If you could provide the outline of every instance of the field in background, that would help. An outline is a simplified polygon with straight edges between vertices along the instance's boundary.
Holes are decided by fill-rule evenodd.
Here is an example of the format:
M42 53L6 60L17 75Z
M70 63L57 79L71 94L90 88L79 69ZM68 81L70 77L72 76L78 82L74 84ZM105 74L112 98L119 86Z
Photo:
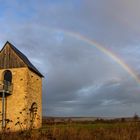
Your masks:
M42 132L48 129L49 129L51 137L59 140L140 140L140 121L138 116L136 115L133 116L135 117L127 118L94 118L90 117L84 118L86 117L76 117L64 118L66 117L61 118L57 117L58 118L49 117L51 118L42 119L44 120L43 123Z
M14 133L8 132L10 133L4 133L0 135L0 139L8 140L12 140L14 139L18 140L22 139L27 140L140 140L140 123L139 118L135 116L136 117L130 118L109 119L105 118L104 119L100 118L72 118L74 117L68 118L53 118L51 117L47 118L43 118L43 127L39 130L33 130L22 132Z

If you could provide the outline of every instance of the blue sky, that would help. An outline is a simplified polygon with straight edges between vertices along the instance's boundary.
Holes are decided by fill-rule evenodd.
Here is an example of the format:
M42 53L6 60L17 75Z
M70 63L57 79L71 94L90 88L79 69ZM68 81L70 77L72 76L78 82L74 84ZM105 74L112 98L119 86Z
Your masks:
M137 0L108 0L104 1L100 0L39 0L41 1L33 0L14 0L10 1L6 0L0 0L0 43L1 49L7 40L12 43L27 56L36 67L45 75L45 79L43 81L43 114L49 116L131 116L135 113L140 114L139 105L140 107L140 84L135 81L123 68L108 56L95 47L97 46L89 44L83 40L78 39L76 36L68 34L70 32L84 36L90 40L94 40L106 48L114 52L121 60L126 62L135 72L138 77L140 74L140 25L140 21L139 8L140 2Z

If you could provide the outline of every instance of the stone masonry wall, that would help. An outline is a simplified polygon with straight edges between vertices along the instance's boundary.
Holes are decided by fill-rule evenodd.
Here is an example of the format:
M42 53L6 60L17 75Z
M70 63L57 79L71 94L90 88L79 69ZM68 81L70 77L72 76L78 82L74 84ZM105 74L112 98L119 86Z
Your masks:
M6 126L6 128L12 130L16 130L20 129L20 127L19 125L15 125L19 120L23 121L25 114L21 114L23 108L25 108L26 104L27 104L25 98L25 97L27 93L27 68L15 68L11 69L7 69L10 70L12 73L12 78L13 88L12 95L6 97L6 119L12 120L12 122L8 122ZM2 69L1 71L0 69L0 80L3 80L3 73L5 70L6 69ZM0 100L0 110L2 113L2 100ZM2 116L0 116L0 121L2 118ZM0 124L0 130L1 128L1 122Z
M6 129L9 129L13 131L23 129L25 129L29 128L30 122L30 110L29 110L33 102L36 102L38 107L37 114L35 120L34 126L37 128L41 127L42 121L42 78L41 78L36 74L31 71L27 68L26 67L24 68L17 68L7 69L10 70L12 73L12 78L13 88L12 95L6 97L6 119L12 120L10 121L12 122L8 122L6 126ZM0 97L0 120L2 119L1 113L2 111L2 101ZM6 69L2 69L1 71L0 69L0 80L3 80L3 73L5 70ZM0 130L2 125L0 121Z
M31 107L32 104L35 103L37 104L37 111L34 124L35 128L40 128L42 125L42 78L41 78L36 74L29 70L28 73L28 78L27 76L28 80L27 87L28 87L27 102L27 106L30 107Z

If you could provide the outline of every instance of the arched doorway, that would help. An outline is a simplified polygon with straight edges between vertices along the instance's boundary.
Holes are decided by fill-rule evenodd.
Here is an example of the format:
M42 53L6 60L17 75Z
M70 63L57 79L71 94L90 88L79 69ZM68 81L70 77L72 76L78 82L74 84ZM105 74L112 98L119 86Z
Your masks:
M12 74L10 70L6 70L5 72L4 70L4 79L3 77L4 81L5 81L9 83L13 82L12 81Z
M12 90L12 72L9 70L5 70L3 74L3 78L4 90L5 92L10 93Z
M10 70L5 70L3 74L3 85L2 100L2 129L5 129L6 125L6 107L7 109L6 104L6 97L11 90L10 89L11 84L12 80L12 74Z

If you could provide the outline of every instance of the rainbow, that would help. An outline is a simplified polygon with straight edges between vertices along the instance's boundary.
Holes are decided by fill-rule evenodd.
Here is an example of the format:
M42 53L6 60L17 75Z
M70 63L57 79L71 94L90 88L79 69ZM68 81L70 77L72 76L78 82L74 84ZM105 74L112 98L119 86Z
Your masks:
M50 27L48 28L55 32L61 32L69 36L73 37L77 39L85 42L89 44L90 45L94 46L95 47L102 52L108 56L121 66L127 73L131 75L131 77L135 79L136 81L136 82L140 83L140 79L137 75L135 71L127 64L115 54L113 52L106 48L101 45L94 40L92 40L76 32L73 32L61 29L51 28Z
M76 38L85 42L89 44L90 45L94 46L95 47L102 52L111 58L117 63L126 71L127 71L127 74L128 72L131 76L132 77L139 83L140 83L140 79L132 68L121 59L115 54L113 52L106 48L101 45L95 41L88 38L80 34L73 32L66 31L63 33L67 33L66 34Z

